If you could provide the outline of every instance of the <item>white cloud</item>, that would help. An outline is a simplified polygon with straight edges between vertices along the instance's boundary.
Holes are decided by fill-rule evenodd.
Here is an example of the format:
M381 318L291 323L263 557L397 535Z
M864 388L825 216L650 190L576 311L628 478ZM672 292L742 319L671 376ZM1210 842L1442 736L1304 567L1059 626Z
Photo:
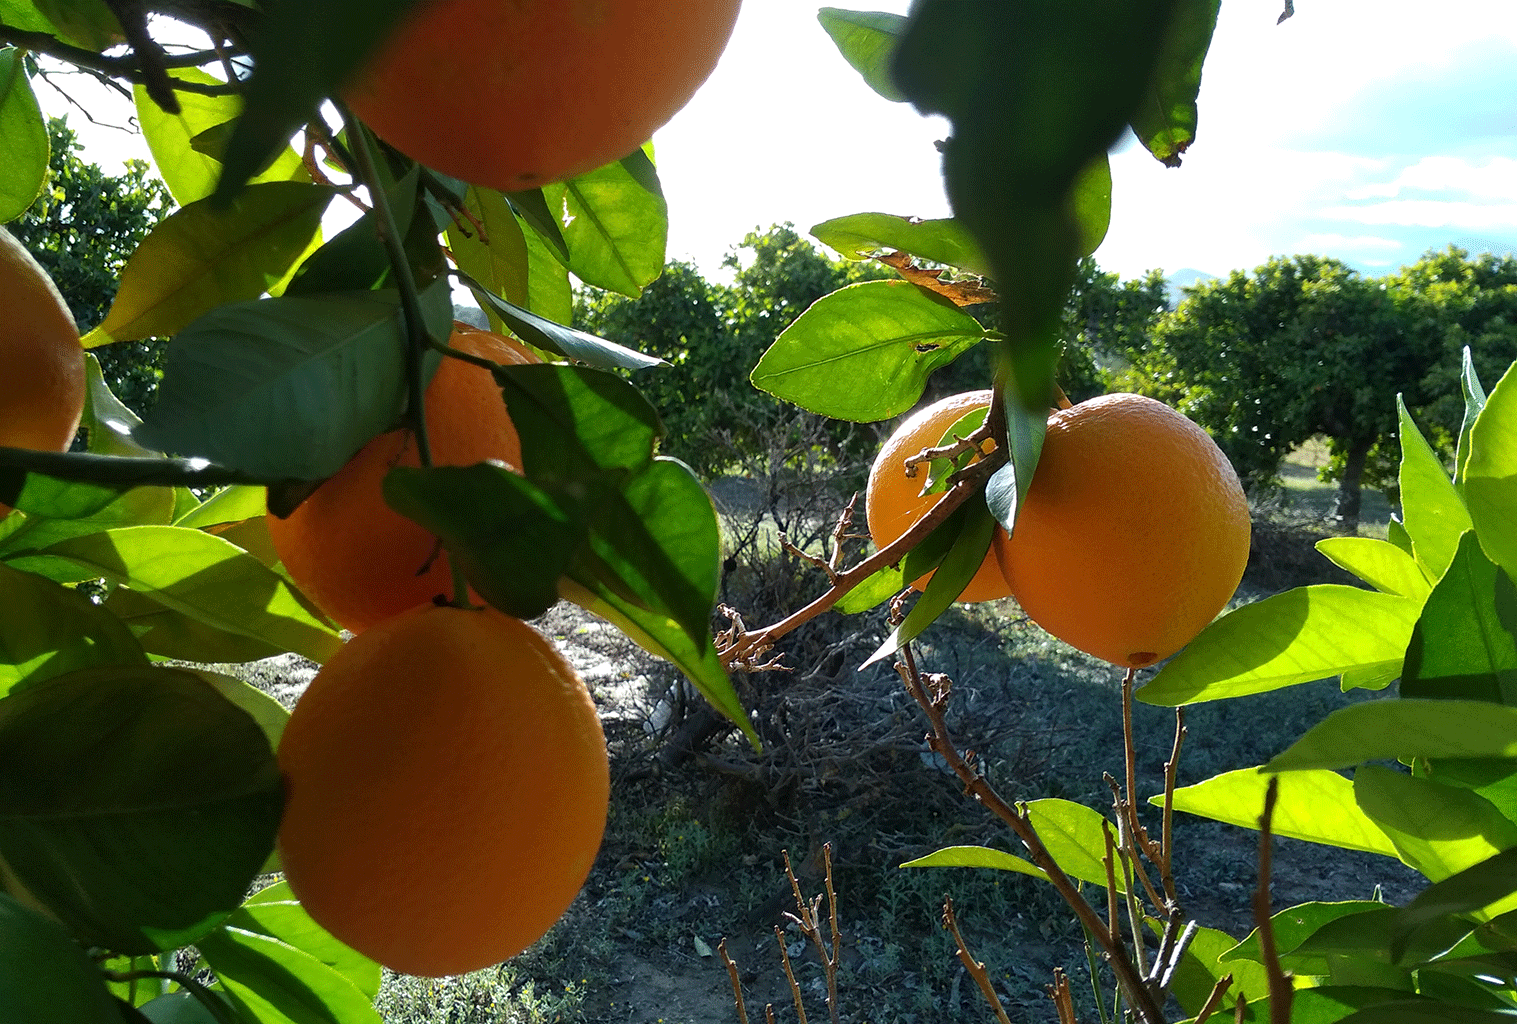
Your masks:
M1347 190L1344 195L1348 200L1393 199L1409 191L1427 193L1452 193L1468 199L1491 199L1517 202L1517 159L1505 157L1491 157L1477 164L1459 156L1427 156L1401 171L1388 182L1372 182Z
M1392 252L1403 248L1403 243L1395 239L1372 235L1347 235L1336 233L1312 233L1301 238L1296 248L1300 252L1312 253L1358 251L1380 251Z
M1517 203L1484 204L1463 201L1411 200L1392 200L1385 202L1356 206L1339 205L1323 209L1318 213L1325 218L1363 224L1434 228L1453 228L1479 230L1517 230Z

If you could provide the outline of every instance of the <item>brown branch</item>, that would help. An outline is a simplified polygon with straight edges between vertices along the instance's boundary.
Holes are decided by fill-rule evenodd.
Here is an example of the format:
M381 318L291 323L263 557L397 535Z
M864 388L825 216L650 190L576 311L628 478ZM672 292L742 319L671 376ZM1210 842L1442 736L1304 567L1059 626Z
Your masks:
M1068 979L1064 972L1061 968L1053 968L1054 983L1046 988L1050 998L1055 1004L1060 1024L1079 1024L1075 1012Z
M81 68L147 87L151 76L140 64L140 55L113 57L67 43L48 33L29 31L0 23L0 43L10 43L24 49L65 61ZM240 92L240 86L228 83L210 84L171 78L173 90L208 95L225 95ZM198 66L189 62L196 54L166 59L163 66Z
M734 995L739 1024L749 1024L742 992L738 968L735 962L728 953L725 942L725 936L718 943L717 950L728 972Z
M942 916L943 925L951 932L957 948L957 956L975 982L987 1004L992 1008L1000 1024L1010 1024L1009 1019L996 992L983 962L976 960L970 953L958 926L951 898L945 895ZM1056 971L1056 982L1059 975ZM1065 987L1067 995L1067 981Z
M1233 977L1230 973L1218 979L1206 1002L1196 1017L1193 1024L1205 1024L1206 1020L1217 1010L1233 981Z
M1264 810L1259 819L1260 836L1259 841L1258 885L1252 901L1263 961L1268 979L1271 1024L1289 1024L1293 997L1293 988L1289 977L1281 967L1272 924L1270 885L1272 866L1272 817L1278 793L1278 776L1272 776L1267 787Z
M794 1002L800 1024L807 1024L807 1019L804 1008L801 991L794 975L786 944L783 930L776 924L774 931L778 943L784 971L792 992Z
M786 875L790 883L797 910L795 914L785 913L786 917L793 921L815 948L822 965L827 982L829 1014L832 1024L838 1024L837 995L837 974L839 942L839 929L837 921L835 892L832 883L831 846L830 842L822 846L825 877L825 887L831 922L832 946L830 952L822 935L818 916L823 896L818 895L808 904L801 891L799 882L792 869L788 850L782 851Z
M148 32L146 11L138 0L103 0L120 25L128 43L137 57L138 66L143 76L143 85L148 97L166 113L177 116L182 110L164 61L165 56L161 47Z
M1178 902L1172 870L1174 794L1176 787L1178 763L1187 732L1184 720L1184 705L1176 707L1176 730L1171 756L1164 766L1165 786L1161 836L1161 848L1162 854L1159 864L1162 883L1166 896L1174 907Z

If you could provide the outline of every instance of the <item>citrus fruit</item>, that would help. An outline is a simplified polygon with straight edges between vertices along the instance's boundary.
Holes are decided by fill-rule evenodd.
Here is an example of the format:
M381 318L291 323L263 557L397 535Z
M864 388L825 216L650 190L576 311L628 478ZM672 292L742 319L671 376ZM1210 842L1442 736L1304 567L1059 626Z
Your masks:
M74 437L85 402L85 361L74 319L53 282L27 250L4 227L0 230L0 359L0 446L66 452Z
M337 938L394 971L430 976L464 973L511 958L536 940L564 913L587 877L602 838L609 800L609 772L605 741L591 696L564 657L529 625L490 609L427 606L407 610L353 638L321 668L292 712L277 750L287 796L277 844L288 884L312 917Z
M475 184L507 191L527 189L587 172L633 152L685 104L714 68L733 30L740 0L435 0L417 6L341 93L348 103L383 139L425 165Z
M905 471L905 460L927 448L938 446L949 428L970 412L990 405L991 391L985 390L949 396L912 414L888 438L872 465L866 489L866 517L870 534L877 548L884 548L904 534L942 499L943 492L921 495L927 474L927 465L918 466L915 475L908 477ZM975 602L1007 597L1011 591L993 555L988 553L985 561L957 599L964 602ZM923 589L931 577L930 572L912 583L918 589Z
M283 520L271 514L266 521L272 543L291 578L316 605L343 627L356 633L395 613L453 591L450 568L434 536L418 524L389 508L382 495L382 480L391 467L420 465L413 431L397 430L375 437ZM469 465L496 459L519 473L521 466L520 442L490 371L454 358L444 358L425 393L426 422L433 461L437 465ZM516 340L456 324L450 345L504 365L536 362L538 358Z
M1206 432L1177 411L1153 399L1126 393L1105 395L1050 415L1042 453L1009 539L999 535L991 546L1022 610L1043 629L1078 649L1121 666L1143 667L1177 652L1222 610L1240 582L1250 550L1250 516L1246 498L1231 464Z

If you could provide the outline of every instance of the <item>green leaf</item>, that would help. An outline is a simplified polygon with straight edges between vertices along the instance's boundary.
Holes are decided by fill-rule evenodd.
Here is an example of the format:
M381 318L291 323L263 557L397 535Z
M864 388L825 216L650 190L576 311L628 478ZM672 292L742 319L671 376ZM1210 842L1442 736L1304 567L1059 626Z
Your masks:
M1434 781L1472 790L1491 802L1508 818L1517 821L1517 761L1497 758L1477 758L1473 759L1439 759L1425 764L1419 763L1414 769L1414 774L1429 778Z
M566 324L572 322L574 315L574 298L566 262L561 262L551 245L535 230L524 231L527 244L529 301L524 305L533 313L555 323Z
M306 952L263 932L227 925L205 936L196 943L227 996L246 1014L262 1024L383 1024L369 997L341 973Z
M1220 956L1237 946L1237 939L1219 930L1203 927L1197 929L1181 960L1171 991L1186 1012L1195 1014L1199 1012L1222 976L1231 974L1233 981L1227 992L1226 1005L1231 1007L1240 996L1252 1005L1268 997L1268 976L1263 966L1247 961L1220 962ZM1229 1014L1223 1014L1223 1020L1229 1019Z
M1517 845L1517 825L1505 818L1493 805L1475 793L1368 764L1357 770L1354 782L1355 797L1361 808L1395 843L1400 859L1436 883ZM1513 908L1502 905L1493 914Z
M189 512L174 521L173 525L184 528L202 529L211 526L240 522L250 518L263 515L266 509L265 499L266 491L261 487L240 484L225 487Z
M526 236L508 200L500 192L475 186L468 186L464 205L475 221L468 228L455 223L447 228L448 244L460 270L482 285L485 290L522 307L529 302L528 284L529 268ZM497 331L504 328L503 322L492 313L492 325Z
M1367 537L1326 537L1315 544L1316 549L1331 561L1382 592L1424 601L1431 589L1431 583L1413 557L1391 542Z
M251 45L253 71L246 93L246 106L235 127L224 154L224 173L217 186L216 198L225 203L285 145L297 128L316 115L319 102L338 93L338 88L378 46L388 32L417 0L334 0L317 5L278 5L267 12Z
M1141 701L1168 706L1256 693L1358 670L1400 664L1420 610L1420 602L1410 598L1330 584L1299 588L1238 608L1211 624L1136 693Z
M1487 403L1487 397L1476 372L1470 347L1466 345L1462 351L1461 388L1465 402L1465 409L1457 444L1454 479L1457 487L1463 488L1465 481L1469 456L1472 427Z
M1074 180L1069 200L1070 214L1077 232L1076 256L1089 256L1097 250L1106 236L1110 223L1112 188L1112 181L1108 156L1104 152L1093 159Z
M1405 697L1449 698L1517 705L1517 589L1508 575L1486 558L1473 531L1468 531L1461 537L1457 553L1427 600L1410 640L1402 675L1401 695Z
M196 939L239 904L250 881L272 849L283 804L283 785L267 739L250 717L190 672L158 667L114 667L79 671L15 692L0 701L0 817L8 823L0 838L0 855L15 876L80 938L128 954L174 948Z
M530 250L534 236L548 258L566 268L570 258L567 244L564 239L561 227L542 190L542 188L502 193L521 223L532 229L523 233L528 236Z
M242 97L236 93L213 95L184 91L175 91L181 109L178 114L168 114L148 97L145 87L139 84L133 88L138 122L158 172L178 204L184 206L211 196L221 169L220 146L210 153L196 141L221 126L228 128L242 110ZM298 153L286 145L265 170L253 177L252 181L310 181ZM225 83L200 68L181 68L168 71L171 79L209 86L219 86Z
M1473 521L1487 556L1503 568L1509 576L1517 575L1517 363L1497 383L1469 434L1469 460L1465 467L1464 492Z
M1277 801L1271 825L1274 834L1321 844L1397 857L1397 849L1388 837L1356 804L1352 782L1330 770L1290 771L1279 776ZM1243 827L1257 830L1270 777L1257 768L1246 768L1221 774L1198 784L1175 790L1174 807L1181 811ZM1148 802L1162 807L1164 797L1155 795Z
M909 552L897 566L884 566L862 581L836 604L834 609L847 614L854 614L868 610L895 596L905 588L908 580L916 580L939 566L962 532L964 511L960 508L939 524Z
M102 51L124 40L124 33L112 10L103 0L32 0L38 11L53 24L65 40L76 44L87 50Z
M1470 914L1507 900L1517 889L1517 849L1508 849L1429 886L1397 913L1395 921L1397 957L1413 930L1447 915Z
M1180 166L1181 156L1194 140L1197 122L1196 102L1199 92L1203 66L1218 16L1221 0L1178 0L1159 56L1155 72L1134 113L1131 125L1135 133L1156 159L1170 167Z
M1441 461L1413 422L1403 400L1398 396L1399 431L1402 453L1399 478L1404 525L1412 541L1414 554L1431 579L1437 580L1452 562L1461 535L1472 526L1470 513Z
M588 534L588 524L573 521L546 492L504 467L481 464L473 467L393 468L383 481L386 503L439 537L476 592L492 605L519 619L532 619L558 601L557 583Z
M556 214L569 252L568 269L585 283L635 298L663 272L667 231L667 206L652 162L641 149L618 161L561 183L545 186L542 191L549 206Z
M0 1020L29 1024L121 1024L121 1017L107 991L103 978L84 950L53 921L21 903L11 895L0 890L0 946L6 953L0 960Z
M904 102L906 97L895 84L890 71L891 58L905 30L906 18L896 14L823 8L818 13L818 19L843 56L877 94L893 102Z
M1333 769L1352 767L1369 761L1424 758L1517 757L1517 708L1494 706L1478 701L1401 698L1372 701L1347 706L1334 711L1262 768L1274 772L1316 768Z
M1347 917L1393 910L1383 903L1372 901L1345 901L1341 902L1309 902L1280 911L1271 916L1270 921L1277 953L1282 957L1282 966L1297 973L1325 975L1328 971L1306 971L1294 961L1287 967L1283 961L1304 942L1332 922ZM1246 939L1220 956L1221 962L1250 961L1263 964L1263 955L1257 927Z
M1517 1019L1517 1010L1495 1010L1440 1003L1429 999L1418 999L1373 1004L1348 1015L1336 1018L1337 1024L1510 1024Z
M199 531L166 526L142 526L112 529L55 544L42 553L84 566L90 573L131 589L174 611L222 632L249 637L283 651L291 651L322 663L341 645L337 632L307 609L288 582L250 555L221 538Z
M0 564L0 696L22 685L30 685L86 667L147 662L141 646L121 621L80 592Z
M187 669L212 687L226 699L249 715L264 734L272 750L276 750L291 713L274 697L249 683L238 678L202 668Z
M818 300L780 334L752 371L751 381L762 390L814 412L840 419L867 422L893 417L911 408L920 399L928 375L983 339L985 330L972 318L951 305L939 303L906 281L871 281L847 286ZM849 381L848 387L837 387L840 379Z
M965 845L942 848L922 857L902 863L900 868L941 867L958 867L981 868L1016 872L1047 880L1047 874L1043 870L1025 859L1002 851L980 846Z
M468 275L460 273L457 277L472 289L486 311L516 336L535 346L599 369L639 369L668 364L664 361L578 329L561 325L505 300L479 285Z
M1032 801L1026 805L1029 818L1047 852L1065 873L1077 879L1105 888L1108 878L1102 860L1106 853L1105 830L1110 826L1104 816L1088 807L1068 800L1049 798ZM1118 893L1127 891L1121 864L1117 862L1114 866ZM1116 830L1112 827L1112 836L1116 840Z
M122 490L86 483L78 483L38 474L28 474L23 488L13 505L27 513L28 518L4 531L0 544L0 555L42 547L63 539L119 525L167 523L173 514L174 493L166 488L144 487Z
M335 190L329 187L296 182L270 182L249 187L227 207L213 207L207 199L183 207L155 226L127 261L116 297L104 321L83 338L86 348L117 341L176 334L201 315L224 304L257 298L280 280L312 241Z
M568 481L601 479L606 470L637 470L649 464L661 428L656 411L628 381L607 372L573 366L542 364L509 367L494 371L514 425L520 434L525 468L530 479L548 488Z
M251 896L228 920L229 925L270 936L311 955L335 970L371 999L377 994L381 983L381 970L379 965L336 939L312 919L292 893L287 882L279 880Z
M368 440L391 427L406 403L404 359L406 336L397 293L387 291L275 298L220 307L181 332L171 344L158 400L135 436L144 443L271 479L320 480L334 473ZM429 329L444 338L451 327L451 300L445 279L439 279L421 293Z
M0 148L7 156L0 164L0 223L15 219L28 209L42 191L47 179L50 145L47 129L27 75L21 51L14 47L0 48Z
M161 456L162 453L152 451L136 443L130 433L142 420L116 397L104 379L98 358L92 353L86 351L86 401L80 425L86 432L88 451L94 454L133 457Z
M143 1017L155 1024L243 1024L242 1018L231 1016L234 1012L227 1003L214 993L208 993L209 997L218 1000L220 1017L209 1010L197 995L186 991L179 991L158 997L138 1008Z
M1007 421L1009 461L994 473L987 483L985 495L988 506L998 522L1009 534L1014 528L1016 516L1030 486L1040 457L1047 427L1047 414L1042 410L1028 410L1008 392L1002 405Z
M924 220L880 213L863 213L828 220L811 228L811 235L849 259L860 260L890 250L903 251L925 260L946 265L978 275L986 274L986 261L972 235L955 219Z
M115 587L104 603L104 607L126 625L146 652L157 657L217 664L236 664L264 659L285 653L285 645L217 627L161 603L148 596L126 587Z

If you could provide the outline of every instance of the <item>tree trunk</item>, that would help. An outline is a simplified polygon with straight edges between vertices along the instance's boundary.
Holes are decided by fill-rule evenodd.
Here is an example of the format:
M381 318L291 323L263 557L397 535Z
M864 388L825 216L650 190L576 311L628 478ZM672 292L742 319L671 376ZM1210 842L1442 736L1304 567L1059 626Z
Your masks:
M1335 528L1343 534L1357 534L1358 530L1362 496L1361 481L1368 454L1374 442L1373 438L1353 441L1346 457L1337 495L1334 513Z

